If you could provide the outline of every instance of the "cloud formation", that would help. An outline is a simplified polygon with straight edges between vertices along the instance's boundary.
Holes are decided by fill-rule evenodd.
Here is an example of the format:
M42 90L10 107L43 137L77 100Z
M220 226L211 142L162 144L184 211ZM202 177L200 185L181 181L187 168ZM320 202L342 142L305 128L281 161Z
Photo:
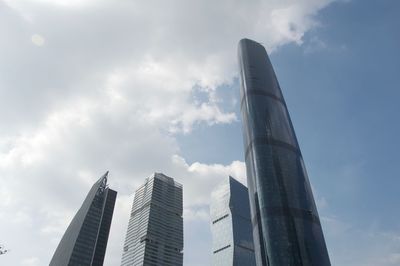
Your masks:
M106 261L106 265L118 265L133 192L151 172L160 171L175 178L184 185L185 201L185 231L192 225L199 230L206 230L209 197L212 187L230 174L245 182L244 162L235 161L227 165L195 163L189 165L182 156L176 136L180 134L189 134L200 124L209 125L235 123L238 119L235 114L224 109L224 99L217 96L220 86L231 86L236 74L236 45L241 38L248 37L261 41L271 52L284 44L292 42L301 44L303 35L318 24L313 16L332 1L327 0L277 1L182 1L94 1L2 0L0 4L0 31L7 36L0 44L0 109L1 115L0 138L0 208L0 235L12 251L1 259L10 265L44 265L48 262L62 234L95 179L107 170L111 170L111 186L119 192ZM185 246L185 261L191 265L196 265L192 259L198 255L193 247L203 245L201 240L189 234ZM206 265L210 250L201 250L204 261L198 261L199 265ZM206 96L200 100L193 96L199 91Z

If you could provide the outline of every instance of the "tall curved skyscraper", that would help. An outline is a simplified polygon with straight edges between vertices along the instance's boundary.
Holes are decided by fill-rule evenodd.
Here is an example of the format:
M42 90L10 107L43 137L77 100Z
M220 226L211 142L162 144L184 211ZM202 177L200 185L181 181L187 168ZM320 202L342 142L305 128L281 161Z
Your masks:
M306 266L310 265L321 266L328 266L330 262L320 222L301 153L282 93L269 58L265 49L260 43L247 39L242 39L239 43L238 54L239 58L241 85L241 109L243 125L245 156L253 229L253 233L257 265L286 266Z

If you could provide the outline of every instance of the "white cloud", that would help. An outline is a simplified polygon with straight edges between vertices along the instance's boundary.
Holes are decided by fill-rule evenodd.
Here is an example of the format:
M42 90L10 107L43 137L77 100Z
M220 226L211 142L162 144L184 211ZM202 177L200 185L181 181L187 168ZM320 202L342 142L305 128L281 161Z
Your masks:
M23 259L21 263L22 265L27 266L33 266L40 265L39 262L40 262L39 258L35 257L31 257L29 258Z
M213 188L230 175L245 183L245 164L239 161L235 161L228 165L215 164L209 165L196 162L190 165L188 165L184 159L174 154L173 159L173 169L171 169L174 176L180 177L177 181L181 181L185 188L184 204L188 207L192 205L205 205L209 204L210 196Z
M195 223L199 230L208 231L208 203L212 188L230 174L245 184L245 167L243 162L235 161L228 165L196 163L188 164L180 153L176 134L190 134L200 122L209 125L238 122L235 114L224 110L225 100L216 96L220 86L230 85L237 74L236 57L236 44L242 37L251 37L265 44L270 50L289 42L301 43L304 33L316 25L313 15L330 2L325 0L279 1L130 1L81 1L9 0L0 2L0 31L8 36L0 44L0 109L1 115L0 140L0 207L0 235L12 251L1 259L10 265L46 264L71 218L79 207L91 184L106 170L111 170L110 185L119 192L107 256L107 265L115 265L119 263L133 191L153 172L158 171L174 177L184 185L185 228ZM185 243L187 254L199 241L192 238ZM204 100L195 99L192 94L197 90L205 94ZM205 258L210 250L203 250Z
M89 8L69 9L43 1L6 1L4 21L3 25L7 25L5 32L12 31L9 35L9 40L2 45L0 54L7 69L8 77L0 80L3 90L2 95L15 105L12 109L3 104L0 109L12 122L12 127L18 128L39 122L49 111L53 111L66 101L75 101L77 96L95 96L103 89L107 79L116 69L144 76L129 88L133 91L142 89L147 97L158 91L147 90L149 81L154 86L163 85L157 89L164 91L168 87L174 94L163 99L164 107L173 108L177 94L183 93L178 102L192 104L185 95L193 86L198 85L207 89L210 93L222 84L229 83L236 74L236 47L238 40L244 37L251 37L265 44L271 50L282 44L289 42L301 43L301 39L304 33L316 24L312 16L331 1L326 0L316 1L269 1L263 2L217 1L148 1L144 2L128 1L100 1ZM179 117L177 123L188 132L194 120L204 120L218 122L229 122L233 120L232 115L226 114L216 104L198 108L194 114ZM27 33L31 36L41 31L41 36L46 36L46 47L41 52L28 49L23 42ZM30 123L20 117L19 110L24 110L30 116ZM158 115L159 106L153 105L154 110L151 114ZM37 35L35 43L40 44L45 40ZM33 100L27 104L24 100L24 96ZM21 73L25 77L20 80Z
M183 215L185 222L193 220L196 221L204 221L207 223L209 223L210 219L209 212L208 208L202 208L198 209L190 208L186 208L185 210L184 208L184 213Z

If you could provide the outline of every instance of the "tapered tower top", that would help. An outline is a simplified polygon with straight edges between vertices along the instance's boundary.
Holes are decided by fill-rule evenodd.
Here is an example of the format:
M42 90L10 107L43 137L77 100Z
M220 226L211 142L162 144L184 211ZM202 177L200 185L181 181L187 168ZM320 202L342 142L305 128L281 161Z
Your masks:
M283 102L284 102L280 87L266 50L262 44L249 39L243 39L239 41L238 49L238 53L242 84L241 96L243 97L249 89L250 91L262 93L275 98Z

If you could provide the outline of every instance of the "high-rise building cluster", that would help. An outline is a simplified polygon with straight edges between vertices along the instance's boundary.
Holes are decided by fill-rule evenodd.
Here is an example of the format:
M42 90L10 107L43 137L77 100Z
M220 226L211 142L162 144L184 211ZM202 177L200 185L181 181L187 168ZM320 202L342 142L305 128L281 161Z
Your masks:
M248 188L230 176L212 191L210 202L210 225L212 236L212 249L210 253L213 266L329 266L330 262L319 218L302 156L281 90L265 48L257 42L248 39L244 39L239 42L240 103L243 123L244 155L246 164ZM121 266L183 266L183 187L172 178L161 173L154 173L136 190L130 214L128 226L122 252ZM82 205L72 220L60 242L50 262L50 266L70 266L103 265L117 192L107 186L108 171L92 187Z

